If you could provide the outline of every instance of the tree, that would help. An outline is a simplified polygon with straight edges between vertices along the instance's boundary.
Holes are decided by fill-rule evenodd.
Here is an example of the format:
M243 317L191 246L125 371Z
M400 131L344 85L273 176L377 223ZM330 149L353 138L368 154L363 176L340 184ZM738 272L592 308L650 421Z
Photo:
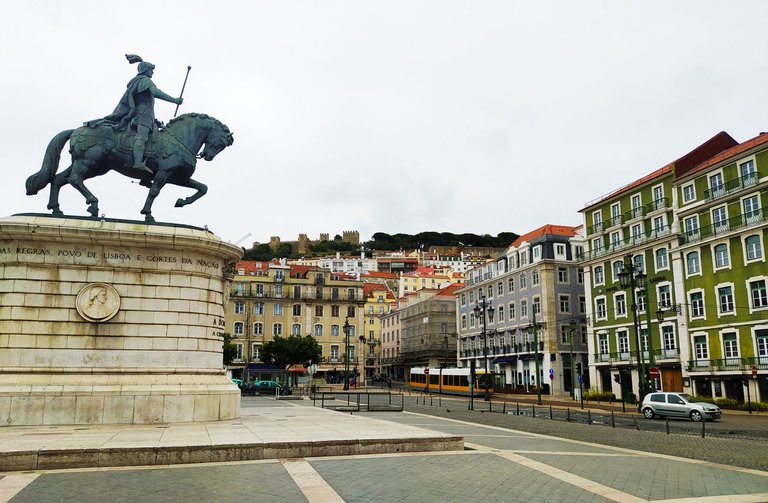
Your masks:
M237 349L236 345L231 342L231 335L226 332L223 335L223 365L230 365L236 357L237 353Z
M311 361L319 361L321 357L321 347L313 337L309 335L305 336L293 335L286 337L276 336L273 340L266 342L262 347L261 354L263 362L272 363L281 367L285 367L295 364L307 364Z

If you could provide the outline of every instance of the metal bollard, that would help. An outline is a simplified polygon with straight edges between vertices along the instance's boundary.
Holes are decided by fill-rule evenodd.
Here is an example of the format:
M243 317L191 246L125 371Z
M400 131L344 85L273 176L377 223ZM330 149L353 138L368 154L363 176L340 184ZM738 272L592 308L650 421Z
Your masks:
M667 418L665 418L666 428L666 434L668 435L670 434L669 419Z
M566 419L567 422L569 422L571 421L570 412L570 408L567 408Z
M701 434L702 438L705 438L705 426L706 422L702 417L702 432Z
M553 420L553 410L551 405L549 406L550 420Z
M592 425L591 411L592 410L588 409L588 418L587 420L588 424Z
M535 404L532 404L532 417L534 418L536 417L535 408Z
M520 414L519 407L519 403L516 403L516 415L519 416Z
M506 414L506 400L503 405L503 414Z
M493 401L489 400L489 412L493 412L492 407L492 402Z
M615 428L615 418L614 411L611 411L611 423L613 428Z

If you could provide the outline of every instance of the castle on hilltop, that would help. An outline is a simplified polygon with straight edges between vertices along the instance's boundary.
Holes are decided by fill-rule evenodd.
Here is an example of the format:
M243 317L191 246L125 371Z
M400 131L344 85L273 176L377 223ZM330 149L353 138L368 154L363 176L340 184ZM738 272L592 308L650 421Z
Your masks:
M291 246L293 253L300 254L305 254L309 253L311 245L317 244L323 241L331 241L330 233L320 233L318 240L310 240L307 235L302 233L298 235L298 240L294 241L282 241L279 236L271 236L269 244L270 248L276 251L281 244L288 244ZM360 245L359 231L343 231L341 235L341 241L355 245Z

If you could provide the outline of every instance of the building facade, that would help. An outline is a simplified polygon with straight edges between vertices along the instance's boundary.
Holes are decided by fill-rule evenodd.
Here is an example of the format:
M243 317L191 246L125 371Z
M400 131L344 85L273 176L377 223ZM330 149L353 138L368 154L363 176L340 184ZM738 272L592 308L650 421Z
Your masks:
M583 240L578 227L547 225L521 236L497 260L468 271L466 285L457 291L457 329L459 337L458 357L460 366L467 367L472 365L495 373L495 388L518 393L535 392L537 386L554 395L569 394L574 387L577 364L586 364L586 304L582 272L578 262L583 252Z
M261 362L260 351L263 344L277 336L297 335L301 336L312 335L322 348L322 361L316 362L319 375L338 376L347 364L351 371L363 366L360 360L365 343L358 338L364 331L363 307L365 303L362 282L317 267L289 265L284 261L261 262L255 261L239 261L236 266L225 318L226 330L232 334L233 342L238 349L238 357L232 369L235 376L248 364ZM350 328L348 338L344 331L345 321Z

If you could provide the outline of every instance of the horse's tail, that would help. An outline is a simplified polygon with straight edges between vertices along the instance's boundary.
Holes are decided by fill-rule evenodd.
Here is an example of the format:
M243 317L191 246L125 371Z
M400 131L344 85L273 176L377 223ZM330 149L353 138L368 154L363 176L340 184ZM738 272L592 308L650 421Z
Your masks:
M52 181L58 168L62 149L73 133L74 129L62 131L52 138L46 150L40 171L28 177L26 181L26 189L27 195L35 195L42 189Z

